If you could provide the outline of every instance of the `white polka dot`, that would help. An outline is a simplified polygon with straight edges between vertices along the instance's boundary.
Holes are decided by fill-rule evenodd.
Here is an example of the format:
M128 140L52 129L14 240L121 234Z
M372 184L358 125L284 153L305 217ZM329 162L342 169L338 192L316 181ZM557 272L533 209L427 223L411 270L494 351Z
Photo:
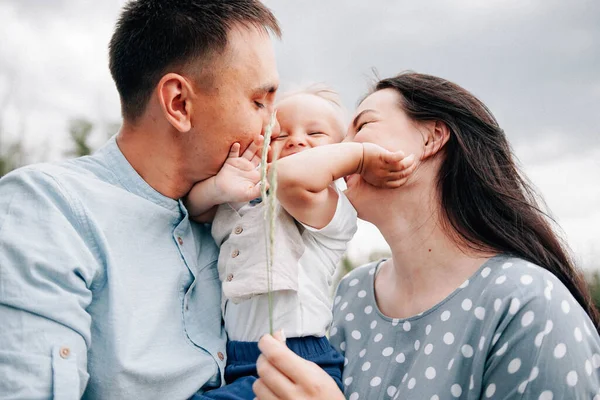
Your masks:
M474 313L476 318L480 320L483 320L485 317L485 309L482 307L476 307Z
M373 307L369 305L370 306L366 306L364 310L364 313L368 315L373 311Z
M452 367L454 363L454 359L455 358L451 359L447 367L447 368L449 371Z
M547 320L546 325L544 330L544 334L546 335L550 333L552 331L553 327L553 322L551 320Z
M495 345L499 339L501 335L502 334L499 333L495 334L492 341L492 345Z
M368 275L374 275L376 270L376 268L371 268L373 269L370 269L368 273L370 274Z
M383 337L384 336L380 333L378 333L374 338L374 342L376 342L376 343L380 341L381 341L381 340Z
M345 308L348 306L348 302L344 302L340 307L340 311L341 309L342 311L346 309Z
M444 336L443 339L444 343L448 345L450 345L454 343L454 336L451 332L447 332Z
M463 282L463 283L458 287L462 289L468 286L469 284L469 280L467 280Z
M359 394L355 392L351 394L348 399L351 400L358 400L359 398Z
M362 290L358 292L357 296L360 298L364 298L366 295L367 294L365 290Z
M508 347L508 343L509 342L505 343L504 344L496 353L497 356L499 356L503 355L506 351Z
M488 267L485 267L481 272L481 276L485 278L487 278L488 275L489 277L489 275L491 271L492 270Z
M496 284L503 284L506 280L506 276L504 275L502 275L498 277L495 281Z
M576 327L574 331L574 336L577 342L581 342L582 340L582 333L579 327Z
M353 377L348 377L344 380L344 384L347 386L350 385L353 381Z
M534 366L531 372L528 380L531 382L531 381L535 380L538 376L539 372L539 368Z
M337 296L334 301L334 305L340 304L339 303L341 300L341 296Z
M344 358L344 366L347 366L349 362L349 361L345 356Z
M510 268L513 264L514 263L508 262L504 264L503 263L502 269L506 269Z
M362 336L360 332L356 330L352 331L351 335L354 339L359 340Z
M464 299L461 305L462 309L466 311L469 311L472 307L472 301L469 299Z
M418 351L420 347L420 341L418 340L416 340L414 344L415 351L416 350Z
M553 398L553 394L551 391L547 390L547 391L542 392L539 397L538 400L552 400Z
M406 380L408 376L408 373L406 373L403 377L401 382L404 383Z
M415 386L416 382L415 378L411 378L408 383L407 387L409 388L407 389L413 389Z
M462 389L460 385L456 384L453 384L451 388L451 394L455 397L460 397L462 393Z
M388 396L392 397L396 393L397 389L396 387L392 386L391 386L387 388L387 392Z
M428 367L425 372L425 377L426 375L427 379L434 379L436 375L436 371L435 368L431 367Z
M474 384L473 375L471 375L470 378L469 390L472 390L474 388Z
M592 363L595 369L600 368L600 355L597 353L595 353L592 357Z
M511 301L509 308L509 313L514 315L515 314L517 313L520 308L520 300L517 298L513 298Z
M471 358L473 355L473 349L470 345L466 344L461 347L461 351L464 357L467 358Z
M350 321L354 320L354 314L350 313L348 313L345 318L346 321Z
M592 374L592 370L593 371L591 362L588 360L586 360L585 363L585 370L588 376L589 376Z
M393 354L394 349L391 347L387 347L382 351L382 355L386 357L391 356L389 355Z
M600 400L600 394L597 394L597 396L596 394L592 400Z
M567 314L570 312L570 307L569 303L565 300L564 299L561 303L561 308L564 313Z
M553 289L554 286L552 281L548 280L546 282L548 287L551 289Z
M574 386L577 384L578 378L576 371L571 371L567 374L566 381L569 386Z
M537 334L535 338L534 343L536 347L540 347L541 346L545 335L544 336L544 332L541 332Z
M509 374L513 374L517 372L520 369L521 365L521 361L519 358L515 358L510 362L508 366L508 370Z
M330 336L335 336L337 334L338 330L339 329L335 326L333 326L330 330Z
M544 295L547 300L550 301L552 297L551 294L552 289L548 287L547 286L544 290Z
M522 394L524 393L529 382L529 381L526 380L521 383L518 388L518 392Z
M359 352L359 356L360 358L364 357L364 356L366 353L366 349L364 349Z
M398 325L400 320L396 318L395 318L393 319L392 320L392 326L396 326Z
M523 327L526 327L530 325L533 321L535 316L533 311L527 311L523 316L521 320L521 323Z
M485 343L485 339L486 339L483 335L480 339L479 344L478 346L479 350L483 350Z
M352 287L359 283L359 280L355 278L356 279L354 279L349 282L349 286Z
M450 318L451 314L450 311L446 311L448 310L444 311L441 315L441 319L442 321L446 321Z
M411 327L411 323L409 321L405 321L403 324L403 327L404 331L410 331Z
M565 344L561 343L557 345L554 350L554 357L558 359L559 359L565 356L567 350Z
M367 362L364 363L361 368L363 370L361 371L366 371L370 369L371 365L371 363L367 361Z
M432 400L440 400L439 396L438 395L434 395L429 399Z
M381 378L376 376L377 377L372 378L370 382L370 386L372 387L376 387L380 385L381 383Z
M495 312L498 312L500 308L502 303L501 299L496 299L494 302L494 308Z
M427 355L431 354L431 353L433 349L433 345L430 343L426 345L424 349L424 353Z
M485 394L487 398L491 398L494 394L496 390L496 385L493 383L491 383L486 389Z
M520 279L521 283L525 285L529 285L533 282L533 278L529 275L522 275Z
M587 335L590 336L591 336L591 332L589 327L588 327L587 323L584 323L584 330L585 330Z
M377 325L377 320L376 322L375 320L371 322L370 327L372 329L374 329Z
M395 361L398 363L404 363L405 361L405 355L402 353L400 353L396 356Z
M432 329L431 325L427 325L425 332L426 332L426 335L429 335L431 331L431 327Z

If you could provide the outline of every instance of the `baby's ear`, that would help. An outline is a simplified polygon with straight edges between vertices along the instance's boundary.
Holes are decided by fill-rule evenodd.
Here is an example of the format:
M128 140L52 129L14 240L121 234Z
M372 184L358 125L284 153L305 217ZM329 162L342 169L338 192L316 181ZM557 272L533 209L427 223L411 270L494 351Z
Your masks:
M446 144L450 137L450 131L447 125L441 121L433 121L425 123L424 150L420 160L423 160L435 156Z

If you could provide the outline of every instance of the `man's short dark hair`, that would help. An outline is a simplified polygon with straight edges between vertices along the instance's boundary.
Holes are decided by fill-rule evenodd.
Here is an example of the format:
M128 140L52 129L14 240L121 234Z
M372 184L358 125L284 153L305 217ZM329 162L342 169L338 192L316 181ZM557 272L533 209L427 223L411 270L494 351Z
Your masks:
M109 67L121 99L123 117L134 122L144 111L154 88L164 74L171 68L180 68L194 60L207 61L215 54L223 53L227 45L227 36L230 29L237 25L253 26L281 37L281 33L277 20L268 8L258 0L133 0L126 4L118 21L109 46Z

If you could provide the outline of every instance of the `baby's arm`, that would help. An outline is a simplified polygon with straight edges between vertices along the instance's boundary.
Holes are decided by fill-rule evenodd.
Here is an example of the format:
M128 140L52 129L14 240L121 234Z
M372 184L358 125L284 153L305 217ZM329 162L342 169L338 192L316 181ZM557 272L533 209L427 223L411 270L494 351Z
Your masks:
M215 206L224 203L249 201L260 196L260 172L257 167L260 163L260 158L262 147L263 137L261 136L246 149L244 153L240 156L240 143L233 143L227 159L219 172L214 176L198 183L193 186L185 201L191 219L200 222L210 222L214 216Z
M392 188L402 185L415 167L414 156L405 157L402 152L393 153L371 143L341 143L317 147L289 156L277 161L278 188L277 193L278 198L283 207L297 220L309 226L320 229L326 226L331 220L335 214L338 197L336 190L330 185L336 180L342 177L353 174L359 174L369 183L375 186Z

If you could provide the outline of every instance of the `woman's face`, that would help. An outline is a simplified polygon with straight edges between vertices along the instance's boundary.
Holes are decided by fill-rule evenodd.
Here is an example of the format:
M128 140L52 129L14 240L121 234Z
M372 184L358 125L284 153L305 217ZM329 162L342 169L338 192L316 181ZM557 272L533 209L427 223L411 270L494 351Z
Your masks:
M400 96L394 89L383 89L368 96L357 108L353 122L349 128L346 140L362 143L366 142L376 144L391 151L401 150L407 156L413 153L418 161L423 151L424 137L419 128L419 124L412 121L400 107Z

